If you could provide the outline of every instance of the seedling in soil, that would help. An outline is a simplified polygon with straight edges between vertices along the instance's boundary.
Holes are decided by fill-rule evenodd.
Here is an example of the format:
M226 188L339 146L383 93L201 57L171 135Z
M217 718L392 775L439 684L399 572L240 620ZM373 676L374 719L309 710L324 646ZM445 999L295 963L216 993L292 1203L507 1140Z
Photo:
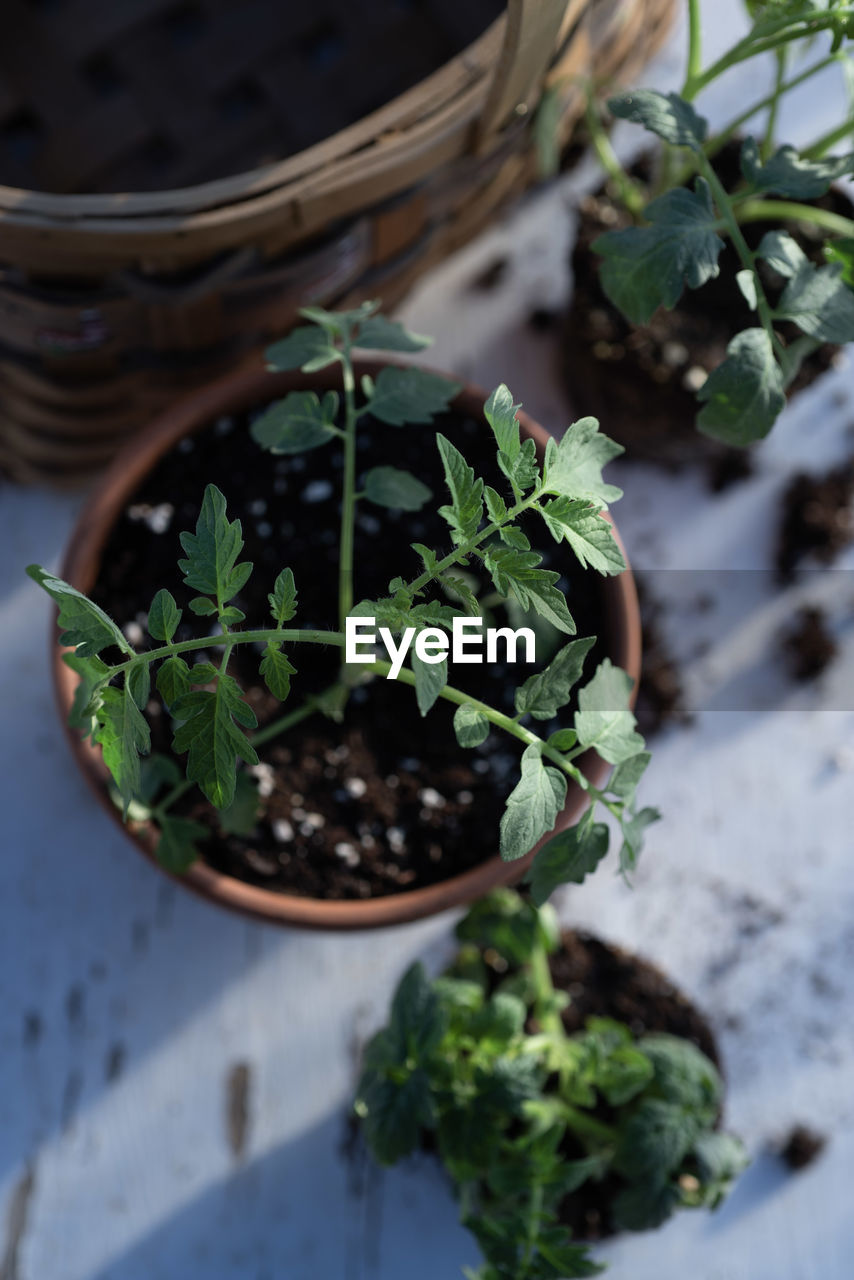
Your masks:
M817 5L804 0L748 0L752 29L710 65L703 67L700 0L688 0L688 69L679 95L646 88L612 98L607 104L612 115L637 123L661 140L656 175L648 189L631 177L614 153L593 98L587 111L592 142L611 180L611 194L635 220L635 225L602 234L592 247L603 257L600 280L606 295L632 324L645 325L658 307L675 308L685 288L698 289L720 274L719 258L728 237L740 264L732 283L754 315L754 323L730 339L725 358L698 390L698 428L729 445L746 445L768 433L785 404L785 393L806 358L823 343L844 344L854 338L854 220L814 203L827 193L833 180L854 173L854 152L830 156L829 149L852 135L851 115L801 149L777 141L778 112L787 95L832 64L839 64L848 85L852 84L854 6L833 0ZM777 61L773 89L737 112L722 129L710 134L708 121L694 109L694 99L731 68L771 51ZM762 128L744 137L740 153L740 180L728 191L712 164L721 148L748 128L757 116L764 121ZM794 223L806 229L824 259L816 266L786 228ZM749 245L743 228L756 222L772 224L754 249ZM815 53L808 65L793 66L793 54L808 45ZM801 330L795 338L780 332L783 325Z
M613 816L622 834L620 868L628 873L637 861L644 829L658 814L635 806L636 787L649 759L629 708L630 678L606 659L579 689L572 724L541 736L529 722L553 722L582 680L584 660L595 639L578 637L555 570L545 569L518 522L525 513L536 513L555 542L567 542L582 566L606 575L622 572L624 561L604 512L621 491L602 480L603 465L621 451L589 417L574 423L560 441L550 440L541 464L532 439L522 440L512 395L501 385L484 405L505 483L503 495L485 484L447 437L435 434L450 497L438 510L449 531L449 546L435 549L414 542L417 571L409 578L395 577L381 599L360 600L355 593L354 528L358 503L416 512L432 497L417 476L392 466L373 467L357 484L356 441L360 421L367 416L398 427L428 424L447 408L459 388L420 368L387 367L357 387L352 356L354 346L411 353L429 341L380 316L374 303L340 314L309 307L302 313L309 322L267 351L271 369L313 371L340 364L343 395L296 390L270 406L250 428L256 443L276 454L289 455L337 444L343 449L337 630L312 630L293 625L299 611L298 585L287 566L269 586L270 619L247 619L239 603L253 566L240 558L243 542L240 522L229 519L225 495L210 484L194 532L182 532L179 571L194 595L188 608L206 622L203 636L175 639L182 614L167 584L156 592L148 613L149 648L136 648L97 604L38 565L27 571L57 602L66 662L80 677L70 722L101 747L126 819L152 818L159 831L158 857L169 870L185 870L197 856L207 827L173 812L176 800L194 783L219 812L223 831L252 830L258 798L242 764L256 764L258 746L317 713L338 719L355 688L388 675L411 688L423 716L441 699L454 705L455 737L464 748L475 748L496 728L522 745L521 776L507 797L499 838L502 858L522 858L555 825L571 780L584 789L592 802L577 826L556 836L540 850L535 865L539 884L581 881L607 853L610 828L596 818L601 809ZM515 692L515 715L507 714L448 683L448 663L441 644L462 618L483 618L487 597L476 597L466 570L476 566L490 587L489 608L506 601L548 622L565 642L546 668L525 680ZM239 646L261 646L260 675L277 700L289 700L301 644L332 646L343 650L337 678L323 693L306 698L261 731L229 664ZM409 636L409 666L373 653L356 662L345 661L348 624L369 618L386 631L392 652ZM152 755L145 710L154 686L172 720L174 758ZM597 788L582 774L577 759L591 748L616 768L606 788ZM219 662L191 662L198 651L218 653ZM435 647L430 658L419 643L428 631Z
M479 902L456 928L462 946L451 970L431 983L419 963L406 972L393 998L389 1022L367 1045L356 1105L369 1147L381 1163L391 1165L422 1147L436 1152L456 1185L463 1223L474 1233L486 1260L468 1280L566 1280L600 1273L587 1245L572 1238L566 1223L579 1190L600 1183L605 1223L615 1231L656 1228L680 1207L717 1207L746 1162L739 1140L717 1130L723 1086L715 1065L689 1040L666 1034L634 1035L626 1025L607 1018L590 1018L581 1034L566 1034L561 1015L570 998L553 985L548 956L560 943L553 914L504 889Z

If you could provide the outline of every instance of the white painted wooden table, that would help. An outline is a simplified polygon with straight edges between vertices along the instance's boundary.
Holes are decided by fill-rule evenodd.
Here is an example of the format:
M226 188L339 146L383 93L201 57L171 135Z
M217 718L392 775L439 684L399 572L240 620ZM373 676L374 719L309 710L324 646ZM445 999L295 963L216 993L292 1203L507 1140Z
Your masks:
M378 1024L398 975L416 955L436 965L449 944L450 917L383 933L337 937L282 932L227 916L166 884L135 853L87 793L72 766L53 707L48 678L48 609L21 571L31 559L55 566L80 499L6 489L0 491L0 784L4 819L0 868L0 1280L450 1280L477 1256L438 1169L425 1160L380 1176L341 1154L358 1042ZM562 917L643 952L666 967L708 1011L719 1033L730 1083L728 1122L745 1136L755 1161L727 1206L715 1216L685 1214L657 1233L620 1239L601 1251L617 1280L849 1280L854 1273L854 985L854 557L776 599L768 576L777 499L793 469L824 467L853 449L854 375L849 365L802 397L758 454L756 476L713 501L697 477L613 468L629 492L616 511L627 543L686 635L675 638L698 711L694 725L659 738L644 797L664 809L632 891L605 870L560 902ZM430 359L490 385L503 378L535 414L557 431L569 420L552 368L552 341L522 326L530 306L556 304L564 297L570 224L567 185L543 193L424 286L404 309L412 326L442 335ZM794 694L774 655L777 629L805 591L828 600L842 654L815 689ZM799 1120L832 1134L823 1157L799 1176L787 1174L769 1148ZM247 1126L243 1151L237 1154L228 1120L229 1079L248 1069ZM463 283L504 250L512 255L507 277L496 293L466 294ZM831 112L839 90L831 80L790 108L796 125ZM717 8L710 42L740 18L729 0ZM689 603L702 591L716 599L712 611L693 617ZM664 61L675 85L679 50ZM691 657L700 639L711 645L703 658Z

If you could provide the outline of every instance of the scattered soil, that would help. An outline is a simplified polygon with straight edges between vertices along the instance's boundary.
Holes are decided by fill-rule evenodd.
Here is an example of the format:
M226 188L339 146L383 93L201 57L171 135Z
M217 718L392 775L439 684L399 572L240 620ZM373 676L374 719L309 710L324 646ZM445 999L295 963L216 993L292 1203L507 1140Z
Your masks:
M821 475L798 474L791 481L782 498L782 513L776 549L776 569L781 582L791 581L802 561L809 558L828 565L854 538L854 456L845 463Z
M792 676L797 682L806 682L816 679L834 659L838 650L836 642L828 630L823 609L807 605L799 611L794 626L783 636L782 649Z
M527 318L527 325L534 331L539 333L546 332L552 332L557 329L560 319L560 313L554 309L543 307L535 307L529 314Z
M507 789L515 783L519 754L505 736L494 732L475 752L457 747L452 728L452 708L443 702L421 719L411 690L389 680L354 691L340 725L317 714L266 746L255 770L266 809L251 837L215 834L201 846L205 860L227 875L288 893L339 900L375 897L440 881L478 864L497 852L497 833ZM177 639L200 633L200 622L186 608L192 592L180 586L178 531L194 528L206 482L216 483L227 496L230 516L242 520L246 558L254 563L254 574L236 602L251 621L268 615L267 594L282 566L292 567L299 592L297 621L305 628L337 627L337 549L341 455L333 446L291 458L274 458L250 442L246 420L225 420L196 434L163 459L137 492L110 537L94 599L139 641L151 598L166 583L185 612ZM356 529L357 599L386 595L389 578L418 572L411 540L449 549L447 527L430 504L423 514L408 515L363 504ZM417 473L439 499L445 485L432 431L404 430L365 420L360 429L358 472L389 462ZM519 665L455 667L454 682L505 710L512 710L512 689L534 669ZM288 654L298 669L287 710L328 686L337 676L339 652L302 644ZM482 426L449 414L436 424L500 492L503 485ZM578 571L562 581L581 634L599 633L602 621L600 579ZM258 655L237 649L232 666L262 726L283 712L258 678ZM170 727L157 700L147 708L154 751L170 751ZM215 829L212 810L194 790L177 803L175 811ZM572 567L533 522L527 529L555 568ZM600 643L586 659L590 673L607 649Z
M635 711L640 731L646 738L650 738L669 725L690 723L691 718L685 707L682 681L679 668L668 647L662 622L664 610L660 602L655 599L644 583L643 575L637 574L636 579L642 623L643 647L641 677Z
M505 256L500 256L495 258L468 283L468 290L476 292L490 292L497 288L502 282L506 278L510 264L509 259Z
M825 1148L827 1141L826 1136L804 1125L796 1125L789 1134L780 1152L782 1158L792 1171L798 1171L813 1163Z
M733 278L741 263L728 242L720 257L720 276L695 291L687 288L674 312L660 307L647 326L632 327L606 297L599 285L600 258L590 247L599 234L630 225L630 218L602 187L582 202L577 240L572 258L574 284L572 301L565 318L561 356L567 387L577 411L598 416L606 433L625 445L629 458L655 462L672 468L703 461L709 466L709 484L715 491L741 477L737 458L741 453L701 435L693 425L698 409L695 394L709 372L724 359L728 342L736 333L756 322ZM802 389L829 367L836 348L825 344L805 362L791 390ZM716 170L730 190L739 178L737 143L724 148L715 161ZM819 242L801 227L787 227L814 261L821 261ZM833 190L817 204L850 216L851 204L843 194ZM769 225L756 223L744 227L745 238L755 248ZM649 181L652 158L646 153L631 170L641 181ZM767 280L774 297L783 282L768 269ZM792 326L780 325L780 331L787 340L798 333Z

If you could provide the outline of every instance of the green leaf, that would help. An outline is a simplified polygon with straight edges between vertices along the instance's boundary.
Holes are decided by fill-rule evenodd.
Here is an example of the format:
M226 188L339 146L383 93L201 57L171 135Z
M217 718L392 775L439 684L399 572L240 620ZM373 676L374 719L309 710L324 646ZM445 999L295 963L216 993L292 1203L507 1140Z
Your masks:
M192 612L199 616L213 616L217 614L217 607L215 603L206 597L199 596L190 600L189 605Z
M406 972L397 987L392 1002L388 1029L389 1040L395 1060L401 1063L411 1059L419 1063L425 1062L440 1044L446 1030L446 1019L438 997L427 977L422 964L416 961Z
M550 735L547 741L549 746L561 752L566 752L572 749L577 743L577 735L573 729L559 729Z
M799 201L812 201L825 194L834 180L842 176L854 173L854 153L838 157L828 157L816 160L801 156L792 145L781 146L763 165L760 159L759 147L753 138L746 138L741 146L741 169L744 176L758 191L770 192Z
M111 670L98 656L84 657L77 651L63 653L63 662L78 675L79 681L75 689L72 707L68 717L68 723L70 727L82 730L87 736L91 736L96 726L96 713L101 701L101 692L110 679Z
M679 1104L645 1096L622 1126L614 1160L614 1168L627 1178L660 1186L676 1171L696 1140L700 1123L696 1117Z
M521 779L508 797L500 828L500 851L502 859L509 861L524 857L544 834L551 830L565 802L567 786L565 775L556 768L544 765L539 749L533 745L526 748L521 761Z
M380 1076L375 1076L366 1081L358 1100L358 1113L362 1116L365 1136L374 1157L383 1165L392 1165L416 1149L420 1140L422 1128L431 1128L435 1125L436 1113L427 1073L417 1067L399 1082Z
M634 1046L620 1046L610 1053L598 1072L595 1085L611 1107L622 1107L639 1093L652 1079L654 1072L652 1064L645 1054Z
M464 748L473 748L483 743L488 735L490 726L487 717L478 709L468 704L461 704L455 711L453 724L456 737L460 746Z
M575 826L559 833L540 849L534 859L526 878L531 887L531 897L536 907L542 906L558 886L568 883L582 883L586 876L595 871L598 865L607 854L609 845L609 833L606 824L588 824Z
M854 237L841 237L824 245L825 256L832 262L842 264L842 279L850 286L854 286Z
M777 273L788 279L796 275L809 261L806 255L791 235L781 231L768 231L763 235L757 250L757 256L764 259Z
M608 100L608 107L613 115L640 125L673 145L686 146L698 151L706 137L708 128L708 122L696 113L691 105L675 93L663 94L654 90L634 90Z
M651 759L650 752L641 751L618 765L612 774L607 785L607 790L623 799L628 800L633 796L640 780Z
M561 649L546 669L528 678L515 692L515 710L521 714L530 714L539 720L551 720L568 701L572 689L580 677L585 657L595 642L595 637L588 637L570 642Z
M506 454L501 451L498 455L498 465L519 493L526 491L539 483L540 479L540 471L535 442L532 438L526 438L521 444L520 450L512 459Z
M26 570L27 574L50 595L59 607L58 624L64 630L60 636L60 643L75 648L78 655L84 658L92 657L114 644L126 654L134 656L134 651L117 625L100 608L74 587L53 575L37 564L30 564Z
M182 613L170 592L164 588L156 593L149 610L148 617L148 629L151 636L155 639L170 645L181 619Z
M101 745L104 761L116 784L123 803L123 813L127 814L128 806L138 793L140 785L140 754L147 754L150 749L150 731L129 690L108 686L102 690L100 703L96 712L98 727L93 735L96 742Z
M440 376L421 369L386 367L379 374L375 383L363 383L363 389L368 396L370 413L379 420L394 426L430 423L436 414L443 413L460 390L460 385Z
M720 1074L712 1061L694 1044L685 1038L663 1033L644 1035L636 1045L649 1059L653 1065L656 1095L664 1101L681 1105L697 1115L702 1122L714 1122L723 1094L723 1084Z
M460 545L476 537L483 514L483 481L475 475L463 456L449 440L437 432L436 442L443 465L446 481L451 497L451 505L439 507L439 513L451 527L453 543Z
M499 450L511 463L521 451L520 430L516 415L522 404L514 404L511 393L505 384L501 384L492 394L484 405L484 414L495 436Z
M750 309L756 311L758 306L758 299L756 275L752 268L746 268L736 272L736 281L741 292Z
M635 730L636 720L629 707L629 699L633 686L632 678L621 669L613 666L608 658L599 665L591 681L578 692L579 709L575 714L574 723L580 745L585 748L594 748L603 759L612 764L619 764L644 749L643 739Z
M281 702L285 701L289 695L290 689L290 677L298 671L291 663L279 645L269 642L266 647L259 668L260 673L271 693Z
M730 445L746 445L766 435L785 405L782 373L775 359L770 339L764 329L752 328L739 333L728 344L727 357L710 375L698 392L698 399L705 403L696 420L701 432Z
M616 1230L638 1231L649 1230L659 1227L671 1216L680 1203L681 1196L678 1188L669 1182L649 1181L630 1184L616 1193L611 1206L612 1221Z
M156 686L168 709L172 709L180 697L190 690L190 671L185 661L177 656L171 656L164 661L160 667L156 679Z
M141 658L132 663L128 669L125 678L126 686L138 708L144 711L150 697L150 664Z
M373 315L360 323L354 345L364 349L404 352L414 352L430 346L434 342L431 337L411 332L398 322L392 321L381 315Z
M818 341L844 344L854 339L854 292L842 278L843 267L837 264L829 264L817 268L807 262L789 281L777 305L776 316L793 321L802 331Z
M502 524L506 518L507 514L507 508L505 502L497 492L489 486L485 486L484 493L488 518L492 523Z
M615 538L612 525L601 513L600 509L583 499L560 497L550 501L538 509L549 530L556 541L566 540L572 548L582 567L589 567L604 575L612 575L622 573L626 566L624 558Z
M483 554L484 563L490 574L496 589L506 598L512 591L523 609L535 611L559 630L570 635L575 633L575 624L568 610L565 598L555 584L561 576L555 571L539 569L542 557L537 552L525 552L497 544L488 547Z
M539 938L539 915L532 905L511 889L503 888L494 890L473 904L454 930L458 940L475 944L481 950L493 949L510 964L517 966L524 965L530 960Z
M206 827L195 821L170 815L163 815L159 820L160 836L155 851L155 856L164 869L174 874L183 874L200 855L197 846L198 842L208 837L210 833Z
M246 837L251 835L256 827L261 807L258 786L247 772L241 771L237 773L234 797L230 805L220 811L218 821L220 829L223 833Z
M379 300L365 300L358 307L349 310L331 311L312 305L301 307L299 314L324 329L331 338L351 338L353 330L362 324L379 310L380 304Z
M298 327L292 331L290 335L266 348L265 355L268 369L275 371L286 371L298 369L310 365L312 369L322 368L340 358L339 353L332 344L329 335L321 328L312 325Z
M600 281L607 296L633 324L646 324L660 305L672 310L681 296L685 285L695 290L719 274L718 258L725 244L715 231L717 216L708 186L702 178L697 178L693 192L681 186L666 192L647 207L643 214L649 225L606 232L594 242L592 248L604 258L600 273Z
M433 664L424 662L413 650L410 661L412 669L415 676L415 687L417 704L421 715L425 716L434 704L447 683L448 669L447 658L443 658L441 662Z
M370 470L364 478L364 496L376 504L384 507L406 511L419 511L432 496L431 490L413 475L407 471L390 466L380 466Z
M294 616L297 610L297 594L292 569L286 568L280 572L275 581L273 592L268 597L271 613L275 621L280 625L289 620Z
M187 775L190 780L196 782L213 805L220 810L229 806L234 798L237 757L250 764L258 763L257 754L238 725L253 728L257 725L255 714L244 700L239 686L233 677L220 673L214 690L194 690L182 696L172 709L176 718L184 722L175 730L172 747L179 755L188 751Z
M188 558L177 563L184 576L185 585L215 599L218 606L222 606L240 591L247 582L253 567L249 562L237 563L237 557L243 547L242 530L240 520L229 521L226 512L226 501L221 491L210 483L206 489L195 533L184 532L180 534L180 542Z
M329 443L337 434L335 423L338 400L336 393L328 391L322 401L314 391L292 391L282 399L273 403L251 425L250 432L255 442L276 455L293 455L314 449Z
M611 460L624 452L624 448L600 432L597 420L587 416L572 424L559 441L549 440L546 446L543 488L544 492L572 498L583 498L595 503L609 503L617 500L623 495L620 489L603 481L602 468Z
M659 820L661 815L657 809L650 807L645 807L635 814L628 817L624 814L621 818L621 829L623 840L620 852L620 870L624 873L633 870L636 866L642 849L645 829L654 822Z
M478 1043L478 1048L503 1049L513 1039L522 1034L527 1014L526 1006L523 1000L511 994L496 992L469 1021L469 1033Z
M749 1159L742 1143L735 1136L720 1132L709 1132L701 1135L695 1143L692 1154L697 1163L698 1173L702 1186L700 1203L711 1209L716 1208L727 1194L734 1180L742 1173L749 1163Z

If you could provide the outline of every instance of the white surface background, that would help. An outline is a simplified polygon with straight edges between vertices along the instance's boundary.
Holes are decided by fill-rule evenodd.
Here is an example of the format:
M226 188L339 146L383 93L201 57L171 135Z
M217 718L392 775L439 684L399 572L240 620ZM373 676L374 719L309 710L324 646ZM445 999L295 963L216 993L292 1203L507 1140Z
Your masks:
M358 1042L380 1022L396 979L415 955L437 964L453 920L447 917L389 932L339 937L284 932L234 919L166 883L142 861L87 793L64 744L49 686L46 601L21 573L30 560L55 567L81 498L5 488L0 495L0 782L4 823L0 869L0 1280L449 1280L477 1256L437 1167L425 1160L384 1175L352 1164L341 1152ZM636 566L655 571L654 590L669 601L674 646L685 660L688 691L701 709L693 725L659 737L643 796L664 810L631 891L606 868L559 903L563 918L641 951L664 966L708 1012L719 1035L730 1082L727 1122L744 1135L755 1161L726 1207L716 1215L684 1214L657 1233L624 1238L602 1250L614 1280L847 1280L854 1274L854 999L850 977L854 956L854 558L775 599L768 574L733 572L770 568L778 497L795 469L822 469L852 452L854 376L847 365L802 396L758 452L755 476L713 500L699 475L664 476L648 468L615 466L611 478L628 490L616 514ZM573 184L565 181L540 194L422 287L402 311L412 327L440 335L429 360L491 386L500 379L553 431L570 419L555 373L555 340L523 326L531 306L559 305L566 296ZM776 633L805 591L828 601L842 655L814 689L794 692L781 674ZM783 117L795 138L837 117L843 98L832 74L799 95ZM799 1120L832 1134L824 1156L800 1175L787 1174L770 1149ZM242 1160L234 1158L226 1135L227 1078L236 1062L251 1068L249 1138ZM480 268L506 252L511 263L499 290L481 295L464 287ZM736 3L714 4L709 54L742 20ZM732 76L717 101L761 90L753 70ZM678 83L682 41L662 59L670 84ZM715 608L700 616L692 603L701 590L714 596ZM586 167L573 186L596 179Z

